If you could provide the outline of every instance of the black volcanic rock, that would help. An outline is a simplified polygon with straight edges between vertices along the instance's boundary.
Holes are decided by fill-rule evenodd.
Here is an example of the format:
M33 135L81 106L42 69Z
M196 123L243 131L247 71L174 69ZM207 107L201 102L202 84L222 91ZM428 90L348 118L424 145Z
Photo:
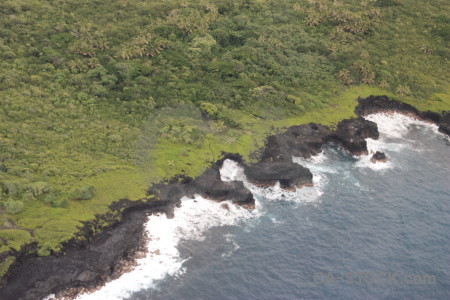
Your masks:
M229 154L208 169L200 176L195 179L184 176L177 176L168 181L152 185L147 192L148 198L137 201L130 201L126 199L114 203L109 207L113 211L122 211L122 220L96 234L92 229L101 219L88 222L93 224L86 224L80 236L84 236L89 240L80 242L75 240L69 245L65 247L65 254L61 256L35 257L22 258L20 267L10 275L7 285L0 289L0 299L40 299L51 294L73 288L76 295L76 290L81 288L92 289L101 284L119 272L124 258L132 257L140 246L144 231L144 227L148 214L158 212L165 213L169 219L174 217L174 207L181 205L180 199L185 195L191 195L198 193L206 198L218 201L231 200L235 203L248 208L253 208L255 203L253 196L244 186L242 182L221 182L219 168L225 158L230 157L238 161L242 158L238 155Z
M230 200L234 203L249 207L253 207L255 203L252 193L245 188L242 182L237 181L231 182L227 182L221 181L219 165L216 164L208 169L189 184L185 191L187 196L193 197L194 194L198 194L210 200L221 201Z
M306 158L319 154L323 145L328 142L340 144L353 155L357 155L368 154L366 138L378 139L379 135L378 129L376 123L366 120L361 117L344 120L338 123L336 130L331 132L329 128L319 124L311 123L304 125L290 127L286 132L268 137L265 144L265 148L260 162L277 162L288 161L294 156Z
M242 164L249 180L260 185L274 185L278 180L283 188L291 189L305 185L312 185L312 174L308 169L292 162L292 155L308 158L321 152L321 148L325 142L339 143L353 154L363 154L368 152L365 138L378 138L377 124L360 118L369 114L383 112L398 112L432 122L438 125L441 132L450 135L450 111L442 115L432 112L421 112L407 104L392 100L384 96L378 97L372 96L365 99L358 99L359 104L355 111L359 118L346 120L339 123L336 130L332 132L328 127L313 123L291 127L286 132L268 137L265 146L260 163L249 166L245 166L240 155L234 154L226 154L201 175L195 179L184 176L176 176L172 181L153 185L148 192L149 198L138 201L121 200L110 206L111 211L100 218L85 223L79 234L88 239L74 240L64 246L64 255L58 256L39 257L24 248L18 253L13 253L17 262L4 278L8 283L0 289L0 299L40 299L50 294L71 288L94 288L120 272L120 266L124 258L133 257L142 242L145 221L149 213L163 212L169 217L173 216L174 207L180 205L180 198L185 195L191 196L196 193L210 199L221 201L229 199L238 204L250 207L254 206L254 199L250 192L244 188L242 182L221 182L219 170L224 160L229 158ZM116 218L116 212L121 212L122 221L106 222L109 226L105 229L99 226L103 221ZM378 152L371 158L376 161L387 159L383 153ZM225 202L224 209L229 206ZM96 233L100 227L102 232ZM28 245L31 250L36 249Z
M386 96L370 96L366 98L359 98L357 107L354 112L359 116L364 116L375 113L391 113L395 112L404 114L416 118L433 123L439 126L439 130L440 132L450 136L450 112L443 112L442 115L437 113L428 111L422 112L418 110L414 107L408 104L390 99Z
M281 161L288 160L295 156L308 158L321 152L321 148L325 141L325 137L329 134L329 128L324 125L313 123L303 125L290 127L286 132L268 137L265 144L265 148L261 160L262 162Z
M397 112L405 114L411 114L415 115L420 116L421 114L417 109L410 105L402 102L396 101L391 99L386 96L370 96L366 98L359 98L357 107L354 112L359 116L365 116L371 114L382 112Z
M440 120L439 124L439 128L438 130L442 133L446 134L450 136L450 112L446 112L448 113L444 114Z
M165 212L170 204L164 201L153 201L147 204L141 204L142 208L146 206L147 210L133 208L126 212L119 226L106 229L92 238L87 247L72 247L66 250L66 254L62 256L35 257L24 261L16 274L11 278L6 286L0 290L0 299L39 299L66 288L75 287L94 287L100 282L114 273L119 261L136 250L141 240L144 229L143 225L147 218L148 210L153 206L156 211Z
M361 117L357 117L359 118L347 119L342 121L338 124L337 128L333 133L328 136L328 141L340 144L353 155L359 155L368 154L367 144L365 138L379 139L379 134L377 124L371 121L366 120Z
M274 185L278 181L280 181L280 186L285 189L293 189L296 187L308 186L312 185L312 174L310 170L298 164L287 161L282 162L273 162L269 163L265 162L254 164L245 169L245 173L248 179L253 183L257 185L268 186Z
M246 189L241 181L227 182L220 181L213 185L211 189L206 190L206 191L203 195L205 198L215 200L217 201L232 200L232 202L243 206L247 206L254 207L255 201L253 195L250 191Z
M385 153L378 151L371 157L370 161L374 163L381 162L386 162L388 159L385 154Z

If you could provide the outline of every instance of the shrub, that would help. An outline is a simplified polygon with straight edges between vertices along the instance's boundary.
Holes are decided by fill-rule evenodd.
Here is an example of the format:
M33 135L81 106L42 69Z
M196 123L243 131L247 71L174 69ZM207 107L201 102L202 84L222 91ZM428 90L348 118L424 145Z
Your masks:
M39 247L37 251L38 256L49 256L51 253L52 248L50 244L51 243L45 243Z
M204 102L200 104L200 109L204 112L209 116L214 119L217 118L218 112L218 108L213 104L208 102Z
M22 201L18 201L10 199L4 203L4 206L7 212L11 214L16 214L22 211L24 207L24 205Z
M34 193L28 192L26 192L22 195L22 199L24 202L28 202L34 200L35 198L33 194Z
M73 191L72 192L70 196L71 196L71 199L76 200L88 200L92 198L95 194L95 187L91 186L83 186L85 187L78 188Z
M64 199L60 202L59 207L65 208L68 207L69 204L67 199Z
M49 184L45 182L39 181L40 182L35 182L29 185L29 189L33 195L33 196L37 197L50 191L51 188Z
M43 200L45 204L46 203L51 203L55 201L56 199L55 195L52 193L50 193L46 195Z

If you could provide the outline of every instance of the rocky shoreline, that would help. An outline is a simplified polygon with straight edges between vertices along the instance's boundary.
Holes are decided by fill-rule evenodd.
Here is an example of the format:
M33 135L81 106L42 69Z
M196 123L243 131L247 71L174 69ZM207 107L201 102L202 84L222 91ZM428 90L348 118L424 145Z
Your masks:
M152 185L147 192L147 197L137 201L121 200L112 204L110 212L86 223L80 230L79 237L72 240L64 246L64 255L60 256L37 257L36 255L18 255L16 264L7 275L7 283L0 291L0 299L40 299L54 293L59 297L73 298L78 293L92 291L132 269L135 259L145 255L147 242L144 226L149 214L164 213L170 218L174 217L174 208L182 204L180 200L183 196L191 197L196 194L215 201L231 200L236 204L252 209L256 203L253 196L241 182L225 182L220 179L220 169L225 159L231 159L241 164L249 181L260 186L270 186L279 181L282 188L289 190L313 185L312 175L309 169L292 162L292 156L308 158L321 152L322 145L331 143L338 145L353 155L368 155L366 138L378 139L379 135L377 124L362 117L374 113L400 113L438 125L440 132L450 135L450 112L439 114L431 112L421 112L410 105L392 100L384 96L371 96L364 99L358 99L358 105L355 111L357 117L340 121L334 129L320 124L312 123L288 128L285 132L267 137L259 163L247 165L239 154L224 153L222 158L212 165L201 175L196 178L177 176L167 181ZM106 222L111 225L97 232L102 222ZM379 160L384 160L380 153Z

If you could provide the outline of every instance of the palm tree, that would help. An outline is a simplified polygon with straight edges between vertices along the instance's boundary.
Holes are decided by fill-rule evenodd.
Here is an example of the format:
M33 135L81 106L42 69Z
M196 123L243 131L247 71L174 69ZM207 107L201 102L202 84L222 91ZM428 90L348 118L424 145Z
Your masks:
M349 85L354 82L353 81L351 78L350 73L348 69L343 69L339 72L338 76L340 80L344 82L345 85Z
M132 49L129 48L131 47L125 47L127 46L123 47L118 51L118 55L120 58L128 60L133 58L133 53Z
M299 12L303 12L303 8L298 4L294 4L292 8L294 11Z
M306 19L306 24L309 26L316 26L320 24L321 23L321 19L317 16L312 15L310 16Z
M390 85L386 80L382 80L379 84L379 86L383 89L388 89Z
M411 94L411 90L409 86L405 85L399 85L396 90L401 96L406 96Z
M367 74L363 75L362 79L361 80L363 83L368 84L373 84L375 81L375 74L373 72L369 71Z

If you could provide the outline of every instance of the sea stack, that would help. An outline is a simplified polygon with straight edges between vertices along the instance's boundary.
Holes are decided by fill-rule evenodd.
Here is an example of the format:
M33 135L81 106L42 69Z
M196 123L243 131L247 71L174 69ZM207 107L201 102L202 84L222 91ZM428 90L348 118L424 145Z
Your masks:
M372 163L376 163L380 162L383 163L387 161L388 159L384 152L377 151L370 159Z

